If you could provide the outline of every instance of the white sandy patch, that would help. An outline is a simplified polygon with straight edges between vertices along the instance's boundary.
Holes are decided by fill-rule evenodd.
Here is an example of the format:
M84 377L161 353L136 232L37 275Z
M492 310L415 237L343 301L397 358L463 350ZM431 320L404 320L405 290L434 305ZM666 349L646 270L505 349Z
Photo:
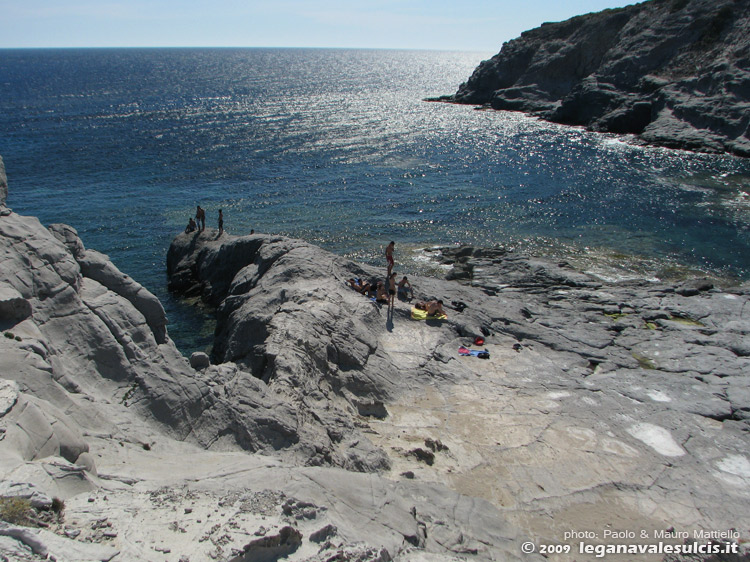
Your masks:
M717 463L718 468L724 472L732 474L746 478L750 478L750 461L745 457L741 455L730 455L723 459Z
M551 392L546 395L546 398L553 400L558 400L563 398L567 398L571 396L571 393L566 391L559 391L557 392Z
M565 429L571 437L578 440L588 442L592 442L596 441L596 433L592 430L587 428L573 427L569 427Z
M657 402L671 402L672 400L668 395L660 391L652 391L646 394L653 400Z
M602 441L602 448L606 453L629 458L635 458L639 456L638 450L618 440L610 438L604 438Z
M639 423L629 427L627 430L632 436L646 444L660 454L671 457L683 456L685 453L684 449L674 440L670 432L666 429L656 425L647 423Z

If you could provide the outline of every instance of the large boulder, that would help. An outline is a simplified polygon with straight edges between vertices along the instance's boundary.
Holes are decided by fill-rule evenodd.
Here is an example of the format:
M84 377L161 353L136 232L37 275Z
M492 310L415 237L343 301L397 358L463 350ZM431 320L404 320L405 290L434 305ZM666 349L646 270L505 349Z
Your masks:
M123 412L113 413L107 403L135 411L145 423L156 424L178 439L190 439L207 447L238 448L287 456L304 464L335 465L365 471L387 467L386 456L358 432L354 416L361 412L382 410L383 386L373 384L371 372L360 377L356 369L373 352L372 338L345 317L339 330L340 352L319 334L309 355L299 348L290 352L283 325L273 343L284 350L278 353L270 344L267 353L251 349L255 337L250 317L237 325L236 338L225 338L227 351L216 368L200 362L197 372L168 339L164 309L154 295L114 266L104 254L85 248L73 227L54 224L47 230L36 219L9 214L0 218L0 319L6 337L0 338L4 377L15 381L86 428L116 425ZM229 244L196 260L207 294L222 300L232 286L235 273L254 260L253 247L260 248L263 238L234 245ZM24 457L43 458L59 455L74 463L87 453L77 450L70 439L53 439L54 432L41 422L51 415L29 416L42 406L28 406L26 418L37 420L33 434L48 436L48 448L36 455L36 441L24 445ZM325 365L330 354L335 354L350 373L338 379L327 369L322 370L338 393L346 386L350 395L362 397L330 408L317 386L317 378L307 378L308 368ZM298 241L279 241L265 246L258 261L260 274L296 247L310 254L311 248ZM302 392L308 397L301 416L293 399L279 389L292 386L302 380ZM302 333L320 331L324 328L297 324L292 320L289 327ZM277 353L274 369L260 368L258 361ZM272 291L271 301L279 299L280 282ZM79 396L86 396L95 407L81 402ZM269 371L265 382L254 375ZM79 462L94 469L90 458ZM349 345L347 337L359 334ZM235 358L241 366L227 362ZM227 305L226 315L235 310ZM68 426L58 423L61 432ZM309 372L319 377L317 368Z
M357 430L357 415L373 413L384 415L384 403L394 385L397 369L378 347L377 334L382 329L379 310L343 284L343 280L353 276L364 276L366 269L299 240L257 234L243 237L217 236L210 228L202 233L181 234L174 239L168 254L168 270L171 289L183 295L193 295L196 288L208 303L218 306L216 336L212 354L213 364L233 364L238 371L229 371L232 378L254 377L256 385L244 385L247 393L254 386L263 390L263 396L234 398L243 410L247 404L258 403L253 412L272 411L277 419L271 423L262 422L258 432L235 431L235 437L252 450L264 441L288 448L307 458L307 464L332 464L355 470L379 470L388 466L386 457ZM267 411L259 406L263 402L277 405ZM240 387L232 385L232 393L236 395Z

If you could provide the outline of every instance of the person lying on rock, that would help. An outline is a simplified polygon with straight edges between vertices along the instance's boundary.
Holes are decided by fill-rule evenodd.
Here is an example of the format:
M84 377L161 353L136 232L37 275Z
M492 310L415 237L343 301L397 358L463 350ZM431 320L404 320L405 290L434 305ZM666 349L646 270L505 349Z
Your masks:
M445 316L447 319L447 315L443 308L443 300L434 300L426 302L420 301L415 304L415 308L426 311L428 316L434 317L437 316Z
M448 317L443 308L443 300L434 300L427 303L426 311L428 316L443 316Z
M356 279L351 278L347 282L352 288L361 294L367 294L370 290L370 284L360 279Z

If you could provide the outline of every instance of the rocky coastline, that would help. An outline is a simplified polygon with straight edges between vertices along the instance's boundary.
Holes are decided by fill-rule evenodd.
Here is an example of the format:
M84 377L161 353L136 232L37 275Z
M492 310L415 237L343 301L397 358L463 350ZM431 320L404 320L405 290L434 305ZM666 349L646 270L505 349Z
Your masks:
M478 66L471 77L452 95L432 100L478 105L495 109L525 112L556 123L586 127L593 131L632 135L642 143L696 151L750 156L750 135L747 118L750 99L750 6L746 1L723 0L650 0L621 8L583 15L558 23L546 23L504 44L498 54Z
M217 308L216 338L210 356L183 357L169 338L167 320L157 299L98 252L86 248L73 229L63 225L44 226L7 208L0 200L0 475L0 556L12 560L243 560L358 561L543 560L542 555L522 553L521 544L569 543L565 532L589 533L592 543L607 544L607 531L646 531L645 545L666 533L733 531L729 539L747 546L750 485L750 286L719 288L702 279L675 285L643 282L607 283L567 266L495 248L453 248L432 251L449 272L446 279L410 276L417 299L443 298L449 319L413 321L410 301L397 301L393 309L372 302L345 284L350 277L382 278L384 269L356 263L299 240L263 234L235 237L212 230L176 235L166 260L171 291L201 298ZM460 355L457 351L482 336L489 359ZM8 505L26 505L25 520L10 520ZM559 555L556 560L596 559Z

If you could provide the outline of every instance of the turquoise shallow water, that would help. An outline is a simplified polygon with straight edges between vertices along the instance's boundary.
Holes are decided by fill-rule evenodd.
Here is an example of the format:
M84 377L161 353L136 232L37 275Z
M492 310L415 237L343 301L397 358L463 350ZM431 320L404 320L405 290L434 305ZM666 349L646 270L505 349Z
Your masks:
M379 263L385 242L397 240L399 267L406 272L428 269L418 248L447 244L502 244L576 261L585 268L611 278L635 275L650 278L677 277L699 271L733 280L750 278L750 162L741 159L634 146L626 139L548 124L522 115L425 102L423 98L453 92L487 53L401 51L268 49L106 49L98 50L0 50L0 148L9 178L9 205L19 213L37 215L43 223L64 222L76 227L87 246L107 253L121 269L139 280L164 301L172 323L170 334L184 350L204 346L211 334L201 315L175 301L166 293L165 258L167 246L199 204L208 210L208 226L215 226L218 208L224 209L226 231L236 235L255 230L297 236L349 257Z

